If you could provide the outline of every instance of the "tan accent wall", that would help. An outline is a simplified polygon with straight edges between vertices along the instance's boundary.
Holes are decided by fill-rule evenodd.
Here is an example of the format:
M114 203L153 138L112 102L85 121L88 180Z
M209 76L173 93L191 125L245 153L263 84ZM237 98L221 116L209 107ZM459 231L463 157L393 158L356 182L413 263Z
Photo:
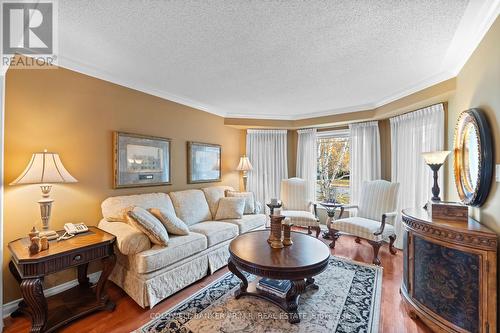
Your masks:
M448 149L453 150L454 128L459 115L462 111L472 108L480 108L485 111L491 128L496 164L500 164L500 42L500 17L495 22L485 36L477 48L457 76L456 92L449 101L448 124ZM493 178L493 182L489 196L485 204L480 208L471 208L470 211L473 217L500 234L500 188ZM449 166L447 174L447 184L445 192L447 200L458 200L453 173L453 168ZM453 162L452 157L448 159L447 165L451 166Z
M287 153L288 178L296 177L297 176L296 172L297 156L298 134L297 131L293 130L289 130L287 134L287 145L288 155Z
M59 153L65 166L79 182L75 184L54 185L52 196L55 200L53 207L51 226L60 230L65 222L84 222L89 225L96 225L101 217L100 204L106 197L127 194L153 192L166 192L204 186L187 184L186 142L190 140L222 144L222 168L223 182L214 184L226 184L236 187L240 185L239 173L235 171L240 155L245 152L240 143L244 131L225 126L223 118L140 92L64 69L51 70L12 70L8 72L6 82L5 146L5 181L7 185L24 170L33 152L41 151L46 148ZM112 185L112 133L116 130L172 138L172 186L113 190ZM7 186L5 188L4 235L4 303L20 297L18 286L6 268L9 260L7 242L25 236L34 224L40 226L38 201L40 197L40 188L35 185ZM71 272L64 274L55 274L46 279L47 287L75 278L75 274Z
M391 179L391 132L390 123L389 119L386 119L378 121L380 138L381 162L381 178L390 181Z

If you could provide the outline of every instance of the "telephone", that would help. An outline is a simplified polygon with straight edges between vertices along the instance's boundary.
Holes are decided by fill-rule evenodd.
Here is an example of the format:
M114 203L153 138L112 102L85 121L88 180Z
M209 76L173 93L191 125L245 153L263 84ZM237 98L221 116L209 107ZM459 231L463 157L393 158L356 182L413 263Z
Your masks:
M57 239L58 241L65 240L69 239L80 233L86 232L89 230L87 226L83 223L79 223L75 224L71 223L67 223L64 225L65 233Z
M72 235L88 231L88 227L83 223L79 223L75 224L71 223L66 223L64 226L65 231L69 234L73 234Z

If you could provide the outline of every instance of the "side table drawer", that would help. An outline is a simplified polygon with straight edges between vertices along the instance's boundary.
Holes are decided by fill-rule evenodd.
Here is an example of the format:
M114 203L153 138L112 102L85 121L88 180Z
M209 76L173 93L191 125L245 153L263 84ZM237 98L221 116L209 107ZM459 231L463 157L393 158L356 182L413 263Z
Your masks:
M52 258L48 258L44 261L35 263L24 263L20 265L17 265L20 270L21 275L25 278L30 277L34 277L49 274L72 267L87 263L94 260L108 256L113 253L113 245L105 244L98 247L83 249L60 256Z

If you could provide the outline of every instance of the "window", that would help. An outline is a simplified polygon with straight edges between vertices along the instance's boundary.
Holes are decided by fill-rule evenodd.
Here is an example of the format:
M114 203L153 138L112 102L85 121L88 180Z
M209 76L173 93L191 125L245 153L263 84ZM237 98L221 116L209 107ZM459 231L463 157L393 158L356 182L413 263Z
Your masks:
M350 165L349 130L335 130L337 131L318 132L317 147L317 156L318 160L317 167L317 174L316 199L319 201L330 201L334 200L341 203L350 203L350 192L349 188L350 182Z

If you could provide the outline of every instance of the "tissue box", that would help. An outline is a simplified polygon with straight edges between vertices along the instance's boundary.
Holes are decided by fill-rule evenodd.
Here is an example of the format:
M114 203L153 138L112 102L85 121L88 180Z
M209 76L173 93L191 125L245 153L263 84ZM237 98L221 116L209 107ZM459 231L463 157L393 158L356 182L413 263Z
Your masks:
M446 202L442 201L438 202L429 201L427 206L430 214L433 220L435 219L452 221L461 222L468 222L468 206L462 204L458 202Z

